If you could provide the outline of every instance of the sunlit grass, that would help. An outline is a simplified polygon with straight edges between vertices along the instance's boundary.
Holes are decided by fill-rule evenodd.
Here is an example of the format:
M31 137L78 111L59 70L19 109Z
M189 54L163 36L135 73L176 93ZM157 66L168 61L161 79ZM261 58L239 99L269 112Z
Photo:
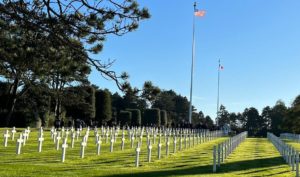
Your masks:
M225 164L220 167L219 173L224 173L224 176L295 176L295 172L291 172L289 167L284 161L274 146L265 138L247 138L245 142L240 145L229 157L229 158L225 160Z
M144 140L140 158L141 160L139 169L135 167L135 149L131 149L127 135L126 138L125 150L121 152L121 140L119 138L114 146L114 153L109 153L109 143L105 144L105 139L102 139L103 143L101 149L101 153L98 157L96 154L96 146L94 142L93 131L90 132L90 136L84 159L80 159L80 146L81 138L75 142L75 147L73 150L70 146L71 139L68 140L69 148L67 149L66 160L63 164L61 161L61 150L57 151L48 131L44 132L45 141L43 145L43 151L38 154L37 130L30 134L30 139L22 149L22 155L16 155L16 143L9 140L8 147L0 146L0 176L70 176L74 177L79 176L166 176L265 176L294 176L294 173L290 172L288 167L280 157L273 145L265 139L248 139L237 148L229 157L221 167L216 174L212 174L212 152L213 146L225 140L227 138L221 138L208 142L197 145L190 149L186 149L173 154L173 140L171 137L170 150L170 155L166 158L165 151L164 137L162 140L163 144L162 151L162 159L158 161L157 154L157 144L153 145L152 156L152 162L148 163L147 160L146 137ZM179 148L179 142L176 147ZM1 129L2 133L5 130Z
M284 143L285 142L293 147L297 150L300 151L300 143L297 141L290 140L284 139Z

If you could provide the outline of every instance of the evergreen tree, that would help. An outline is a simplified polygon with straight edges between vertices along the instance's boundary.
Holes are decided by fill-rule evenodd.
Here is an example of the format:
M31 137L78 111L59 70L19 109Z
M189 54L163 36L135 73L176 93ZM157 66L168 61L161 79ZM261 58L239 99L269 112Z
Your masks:
M111 96L110 92L106 89L104 90L100 90L96 91L96 116L95 118L99 125L101 124L105 125L111 121L112 117L112 111Z
M218 115L219 113L218 121L218 125L221 127L225 125L226 124L230 125L230 116L224 105L221 105L220 108L219 112Z
M161 91L160 90L158 87L153 85L151 81L146 81L144 84L141 96L143 98L146 100L149 106L150 107L151 107L157 98L157 97Z
M89 126L93 126L93 122L95 118L95 111L96 113L95 106L95 88L91 86L79 86L75 87L71 87L66 89L66 93L65 94L68 99L65 99L63 104L65 105L66 113L66 117L71 117L74 119L80 119L85 121Z
M132 121L132 113L129 111L121 111L118 117L119 118L118 121L119 121L121 126L130 126Z
M59 0L55 1L33 0L6 0L0 2L0 19L8 22L12 24L18 24L21 31L33 31L36 35L38 31L43 31L44 33L51 34L51 39L55 41L55 44L59 43L67 48L77 50L80 54L82 51L81 46L84 46L84 52L89 53L97 53L101 51L103 47L103 43L107 35L114 34L118 36L131 32L138 28L138 24L142 20L150 18L147 8L140 8L136 0L130 0L118 1L114 0L108 1L97 0L93 1L65 1ZM102 61L96 60L89 57L87 62L92 65L102 74L115 81L118 87L122 89L125 83L120 82L120 79L125 79L129 76L126 73L119 75L109 69L113 62L113 61L106 64ZM72 38L76 38L81 44L72 43ZM73 57L72 60L77 61Z
M167 112L165 110L161 110L160 113L161 122L161 126L166 127L167 127L168 123L168 121Z
M0 76L9 85L9 89L7 93L6 106L6 118L4 121L7 127L14 112L18 99L24 95L32 85L36 85L39 81L38 77L44 74L41 69L43 66L43 62L45 50L48 46L43 41L47 38L43 31L38 31L22 30L20 24L13 23L4 17L0 15Z
M161 124L160 110L156 108L152 108L154 109L146 109L144 113L143 122L144 125L147 126L158 126L158 128Z
M214 127L214 123L210 116L206 116L205 118L205 122L207 129L208 129L212 130Z
M131 124L129 125L136 126L141 126L142 119L141 118L141 111L137 109L127 109L126 111L132 112L131 113Z
M286 117L287 112L287 108L283 102L279 100L280 101L277 101L275 106L272 108L271 119L271 130L275 135L279 136L283 131L283 122L285 115Z
M271 126L272 120L271 122L272 116L271 118L272 114L272 108L269 106L267 106L263 108L261 115L263 119L263 124L261 126L265 129L267 130L265 131L271 131Z
M283 123L283 127L282 127L286 132L290 132L300 134L300 95L298 95L293 102L291 106L287 111L286 116L284 118Z
M41 78L43 82L47 83L51 89L52 95L54 102L54 108L55 118L59 120L61 117L63 106L62 104L66 98L64 94L66 93L67 88L76 84L88 84L87 76L90 72L90 68L87 64L87 55L82 49L82 53L79 54L78 51L73 50L65 46L56 45L56 47L54 42L52 47L48 50L47 63L43 68L45 73L48 74ZM72 42L78 44L79 41L73 40ZM51 43L51 40L47 41Z
M256 108L252 107L250 108L245 110L243 113L244 120L246 120L245 128L248 132L249 136L256 136L260 130L261 128L260 123L259 125L260 119L261 118L259 114L259 113Z

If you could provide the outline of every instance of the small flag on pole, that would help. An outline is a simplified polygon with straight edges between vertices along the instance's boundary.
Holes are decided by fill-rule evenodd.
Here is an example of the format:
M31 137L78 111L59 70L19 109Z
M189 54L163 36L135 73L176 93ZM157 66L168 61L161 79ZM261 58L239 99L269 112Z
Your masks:
M206 12L205 10L200 10L196 9L194 13L194 15L200 17L204 17Z

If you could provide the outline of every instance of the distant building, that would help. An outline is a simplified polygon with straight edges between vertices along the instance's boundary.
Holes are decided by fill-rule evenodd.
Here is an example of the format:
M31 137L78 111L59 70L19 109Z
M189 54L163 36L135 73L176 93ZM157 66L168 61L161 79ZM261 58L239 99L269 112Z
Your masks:
M223 130L224 135L228 135L231 131L231 129L229 125L228 124L224 124L221 128L222 132Z

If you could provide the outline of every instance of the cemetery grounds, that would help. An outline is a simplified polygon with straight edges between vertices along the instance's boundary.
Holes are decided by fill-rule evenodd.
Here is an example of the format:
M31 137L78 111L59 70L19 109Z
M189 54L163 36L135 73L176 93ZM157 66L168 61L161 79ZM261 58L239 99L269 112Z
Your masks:
M69 146L66 150L65 162L61 162L62 149L56 150L48 128L44 132L44 139L42 152L38 152L38 129L31 129L30 136L25 146L22 147L20 156L16 154L16 141L18 137L17 132L14 142L9 138L6 148L3 144L3 133L0 149L0 177L27 177L44 176L48 177L53 176L75 177L80 176L88 177L105 176L117 177L136 176L150 177L183 176L222 176L226 177L239 176L295 176L295 172L292 172L290 167L287 165L273 145L265 138L248 138L237 147L220 166L215 174L212 172L213 166L213 146L225 141L228 137L223 137L199 144L187 149L177 150L173 154L173 146L170 144L170 154L166 156L164 140L162 140L162 156L160 160L157 157L157 145L153 144L151 163L147 161L147 154L146 139L144 136L141 148L139 167L135 167L135 148L132 148L127 136L126 136L124 151L121 150L121 135L117 138L117 142L114 145L114 151L110 153L110 145L109 140L102 139L101 153L97 156L96 151L95 137L91 131L85 153L84 158L80 158L80 149L81 137L74 143L74 148L70 148L70 137L67 142ZM292 144L300 150L300 145L296 143L290 142ZM2 128L0 132L4 132L8 129ZM25 129L16 129L20 132Z

